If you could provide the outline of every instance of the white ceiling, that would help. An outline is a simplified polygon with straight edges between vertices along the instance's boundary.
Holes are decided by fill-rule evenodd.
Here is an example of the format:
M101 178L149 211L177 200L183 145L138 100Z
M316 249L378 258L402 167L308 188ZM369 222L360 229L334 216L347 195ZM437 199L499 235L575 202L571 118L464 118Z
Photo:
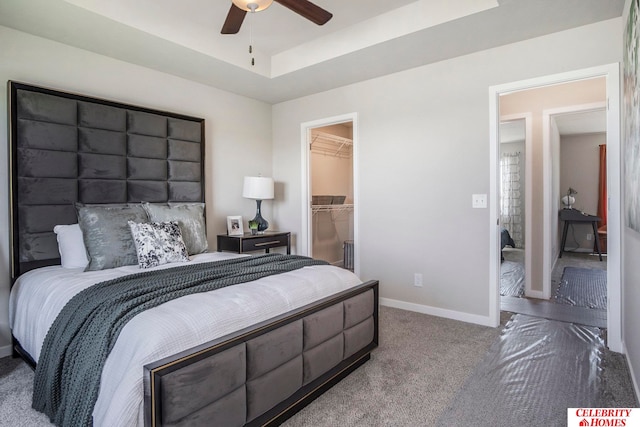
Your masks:
M606 112L604 108L597 110L573 113L567 113L554 116L560 135L564 136L567 135L586 134L595 133L602 133L606 132Z
M501 122L499 131L500 143L525 142L525 119L516 119L518 120L513 120Z
M158 70L270 103L275 103L399 71L522 40L621 16L625 0L364 0L314 0L316 4L334 14L333 19L323 26L317 26L275 2L269 9L246 17L240 33L233 35L220 35L220 29L231 4L231 0L0 0L0 25L6 26L125 61ZM256 65L251 67L248 50L250 26L252 31Z

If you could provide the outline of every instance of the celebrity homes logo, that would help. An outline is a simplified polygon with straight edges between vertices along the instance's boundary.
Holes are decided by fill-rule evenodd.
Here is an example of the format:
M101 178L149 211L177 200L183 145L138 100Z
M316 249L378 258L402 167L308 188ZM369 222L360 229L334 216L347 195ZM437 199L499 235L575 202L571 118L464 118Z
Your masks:
M573 427L640 427L640 409L636 408L569 408L567 411L567 427Z

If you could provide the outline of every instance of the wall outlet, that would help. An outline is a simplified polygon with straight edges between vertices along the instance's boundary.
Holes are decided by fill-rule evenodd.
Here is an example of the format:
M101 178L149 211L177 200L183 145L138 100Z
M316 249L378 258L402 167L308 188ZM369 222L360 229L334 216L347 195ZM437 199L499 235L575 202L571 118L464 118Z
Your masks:
M414 286L418 287L422 287L423 285L423 275L420 273L415 273L414 276Z
M487 208L487 195L485 194L473 194L472 197L472 208Z
M588 241L594 240L593 239L593 235L592 233L588 233L586 236Z

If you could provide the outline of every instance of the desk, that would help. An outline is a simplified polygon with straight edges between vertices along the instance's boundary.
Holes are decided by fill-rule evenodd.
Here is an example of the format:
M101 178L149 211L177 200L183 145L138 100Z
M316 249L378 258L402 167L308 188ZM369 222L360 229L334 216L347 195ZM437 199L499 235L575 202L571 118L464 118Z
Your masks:
M570 223L591 223L593 228L593 233L597 252L598 252L600 261L603 260L601 252L597 227L597 223L601 220L596 216L583 213L581 211L574 209L562 209L559 213L559 217L564 223L561 246L559 257L561 259L565 246L567 234L567 230Z

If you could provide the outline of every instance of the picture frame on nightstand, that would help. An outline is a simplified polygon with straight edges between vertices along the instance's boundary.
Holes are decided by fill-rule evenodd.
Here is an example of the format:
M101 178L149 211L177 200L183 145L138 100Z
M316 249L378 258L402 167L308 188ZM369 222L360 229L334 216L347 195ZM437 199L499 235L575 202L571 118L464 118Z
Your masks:
M244 234L243 227L243 223L242 216L227 216L227 234L231 236L241 236Z

